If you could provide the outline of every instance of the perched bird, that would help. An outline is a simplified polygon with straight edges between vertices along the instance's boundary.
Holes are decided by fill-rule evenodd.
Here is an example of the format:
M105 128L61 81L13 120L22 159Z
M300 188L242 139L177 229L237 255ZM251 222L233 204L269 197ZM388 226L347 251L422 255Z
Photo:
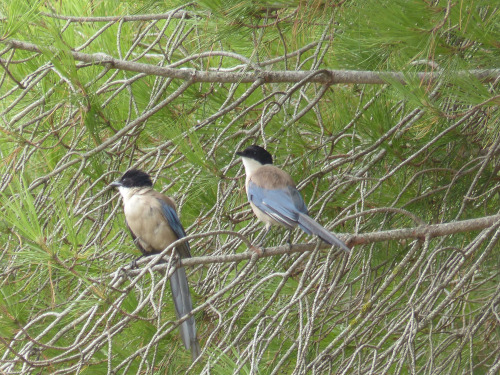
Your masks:
M170 198L152 189L152 181L148 174L140 170L130 169L120 179L110 184L118 189L123 199L124 211L127 226L136 245L144 256L160 253L172 243L177 240L187 236L178 217L174 201ZM179 318L191 312L193 308L185 269L179 266L170 278L170 284L175 307L176 315ZM196 333L195 321L192 315L180 325L179 329L184 346L191 351L193 361L200 356L200 348ZM189 245L187 241L175 247L175 250L181 259L191 257Z
M258 219L265 223L266 229L265 236L272 225L281 225L291 230L298 225L303 231L310 235L316 235L328 244L339 247L347 252L351 251L340 239L319 224L308 215L308 210L302 197L288 173L272 165L273 161L271 154L261 147L253 144L244 150L235 153L242 158L246 174L246 190L248 199L253 210Z

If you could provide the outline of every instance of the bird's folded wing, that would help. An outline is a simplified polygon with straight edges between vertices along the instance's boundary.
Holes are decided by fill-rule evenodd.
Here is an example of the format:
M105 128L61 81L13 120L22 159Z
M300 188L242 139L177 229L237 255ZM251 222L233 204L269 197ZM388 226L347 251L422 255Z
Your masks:
M160 199L159 200L161 204L162 213L171 228L178 238L186 237L186 234L178 216L176 212L175 208L168 204L164 200ZM177 250L181 258L187 258L191 257L189 244L187 241L176 247Z
M250 181L248 185L247 193L249 201L252 202L255 206L278 222L287 227L293 227L297 224L299 213L307 213L307 209L301 195L295 187L289 186L279 189L265 189Z

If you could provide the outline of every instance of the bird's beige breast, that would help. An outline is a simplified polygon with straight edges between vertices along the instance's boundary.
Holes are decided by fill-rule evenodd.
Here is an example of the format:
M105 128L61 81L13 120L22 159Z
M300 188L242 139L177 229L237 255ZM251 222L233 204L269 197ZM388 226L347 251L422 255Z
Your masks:
M161 203L155 198L139 195L134 195L124 204L124 210L128 226L142 247L148 252L160 252L173 242L178 239L176 235L169 226L162 212Z

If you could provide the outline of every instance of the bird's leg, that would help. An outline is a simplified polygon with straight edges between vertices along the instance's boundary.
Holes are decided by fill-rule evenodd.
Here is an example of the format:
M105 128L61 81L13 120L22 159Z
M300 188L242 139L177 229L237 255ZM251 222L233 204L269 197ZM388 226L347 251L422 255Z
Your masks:
M131 268L134 269L138 267L137 262L137 261L146 256L147 256L146 254L142 254L142 255L133 260L130 265Z
M292 245L292 233L293 229L291 227L288 232L288 242L287 240L289 247L289 251L291 251Z
M262 255L264 253L264 249L263 247L265 238L270 229L271 225L270 224L266 224L265 227L263 234L258 246L254 246L252 243L252 247L251 245L250 250L258 254L258 255ZM259 239L260 235L256 237L255 243Z
M130 266L131 266L132 269L134 269L138 267L137 262L144 257L146 257L156 254L153 252L149 252L151 253L143 253L143 254L132 261ZM161 263L160 261L159 263Z
M265 241L264 241L267 235L270 230L271 226L270 224L266 224L264 233L263 234L262 238L259 244L259 247L263 247Z

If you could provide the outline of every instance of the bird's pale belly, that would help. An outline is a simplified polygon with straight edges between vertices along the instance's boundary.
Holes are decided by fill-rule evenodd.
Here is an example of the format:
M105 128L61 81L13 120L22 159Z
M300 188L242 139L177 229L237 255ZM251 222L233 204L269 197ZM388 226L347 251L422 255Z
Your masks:
M127 219L127 223L131 231L136 237L136 239L146 252L161 252L171 243L179 239L167 223L161 211L160 205L147 205L142 201L143 197L138 196L132 198L124 207L125 214ZM141 232L141 237L136 234Z

